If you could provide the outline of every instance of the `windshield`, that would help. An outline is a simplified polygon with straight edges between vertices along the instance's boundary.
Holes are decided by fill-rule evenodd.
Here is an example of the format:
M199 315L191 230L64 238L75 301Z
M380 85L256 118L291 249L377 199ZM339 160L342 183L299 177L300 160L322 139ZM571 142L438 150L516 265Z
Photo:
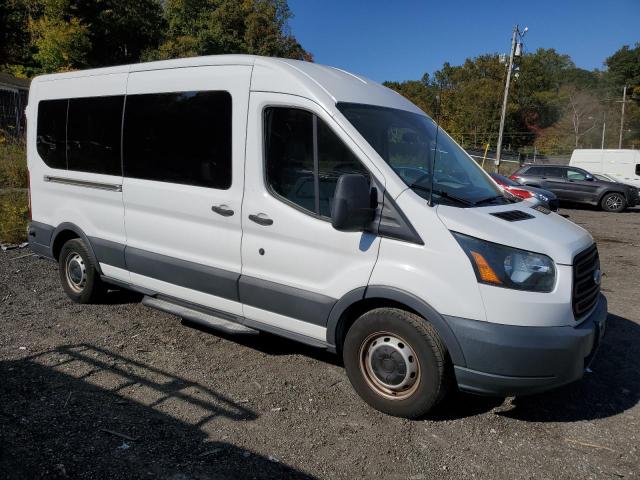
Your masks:
M498 187L484 174L479 166L440 128L437 137L437 152L436 148L436 134L438 130L433 120L426 116L402 110L361 104L345 103L338 103L338 108L343 114L385 161L389 164L408 186L424 198L428 199L431 186L431 172L435 157L435 175L433 179L433 195L435 200L461 206L474 206L507 202Z

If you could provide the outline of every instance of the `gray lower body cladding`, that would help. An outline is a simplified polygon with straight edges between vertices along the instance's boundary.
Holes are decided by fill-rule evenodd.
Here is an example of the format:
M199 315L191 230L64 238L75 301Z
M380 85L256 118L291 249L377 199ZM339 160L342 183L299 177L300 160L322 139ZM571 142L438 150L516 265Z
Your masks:
M602 294L596 306L588 318L575 327L525 327L502 325L453 317L446 317L464 353L466 366L454 365L457 382L461 390L479 394L504 396L534 394L570 383L581 378L595 354L605 329L607 313L607 300Z
M460 389L478 394L497 395L531 394L557 387L581 378L585 368L593 356L604 330L607 312L606 298L602 294L591 316L575 327L519 327L441 315L417 297L390 287L378 286L364 286L351 292L339 300L303 290L125 246L117 243L91 238L88 242L98 261L170 283L240 302L258 308L314 324L327 327L327 343L321 342L246 318L241 321L246 326L267 331L335 351L337 326L341 315L354 301L373 298L389 299L405 304L432 322L445 342L454 365L455 376ZM52 244L58 229L33 221L29 228L30 244L33 252L52 257ZM143 290L147 296L155 293Z

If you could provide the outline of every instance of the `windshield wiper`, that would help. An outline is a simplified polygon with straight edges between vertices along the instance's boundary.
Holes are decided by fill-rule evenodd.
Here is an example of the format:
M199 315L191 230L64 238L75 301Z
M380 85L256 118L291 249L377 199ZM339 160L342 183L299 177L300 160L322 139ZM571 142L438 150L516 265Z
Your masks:
M432 193L446 199L455 201L466 206L475 206L476 203L457 196L451 194L445 191L439 190L434 190ZM430 189L421 185L416 184L412 184L408 186L413 189L417 189L429 193Z
M507 200L507 198L503 195L496 195L494 196L489 197L482 199L481 199L475 202L475 205L478 205L486 203L499 199L503 199Z

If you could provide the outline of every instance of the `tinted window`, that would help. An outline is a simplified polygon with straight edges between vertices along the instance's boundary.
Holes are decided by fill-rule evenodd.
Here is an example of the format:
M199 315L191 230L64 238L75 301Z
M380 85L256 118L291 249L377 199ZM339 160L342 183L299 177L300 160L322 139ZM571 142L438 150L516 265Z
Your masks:
M635 169L635 174L640 176L640 164L636 164Z
M66 119L68 100L65 99L61 100L46 100L38 103L37 138L36 142L38 153L45 163L47 165L52 168L67 169L65 145L66 139Z
M357 158L329 127L325 122L317 117L318 170L319 176L319 215L326 217L330 217L335 190L338 179L342 174L351 173L362 174L367 175L368 173Z
M564 169L560 167L545 167L544 172L545 176L550 177L556 177L562 178L564 175Z
M68 170L114 175L121 175L120 137L124 96L108 96L106 97L74 98L69 100L67 136L68 156Z
M368 174L355 156L323 121L311 113L304 110L274 107L265 110L265 154L267 181L275 193L310 212L329 218L337 181L340 175L347 173L357 173ZM317 148L314 154L314 137Z
M127 96L125 113L123 147L124 153L124 172L126 176L137 178L207 187L225 189L230 187L232 166L231 139L232 102L229 92L207 91L135 95Z
M309 211L315 212L314 160L313 151L313 113L297 109L279 108L270 108L265 111L265 152L267 179L270 186L277 194Z
M581 181L586 179L586 175L584 171L573 169L567 169L567 177L570 181L571 180Z
M526 170L525 175L540 176L544 175L544 168L542 167L530 167L530 168Z

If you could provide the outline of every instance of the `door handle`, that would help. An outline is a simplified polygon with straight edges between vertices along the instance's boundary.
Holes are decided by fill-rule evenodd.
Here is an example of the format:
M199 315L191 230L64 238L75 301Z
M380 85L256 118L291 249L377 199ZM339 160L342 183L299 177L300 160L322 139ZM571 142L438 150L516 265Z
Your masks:
M212 211L222 216L227 217L234 215L234 211L230 209L225 205L221 205L215 206L215 205L211 207Z
M267 226L271 225L273 224L273 220L265 216L258 216L261 215L265 215L263 214L251 214L248 216L249 220L250 220L260 225Z

